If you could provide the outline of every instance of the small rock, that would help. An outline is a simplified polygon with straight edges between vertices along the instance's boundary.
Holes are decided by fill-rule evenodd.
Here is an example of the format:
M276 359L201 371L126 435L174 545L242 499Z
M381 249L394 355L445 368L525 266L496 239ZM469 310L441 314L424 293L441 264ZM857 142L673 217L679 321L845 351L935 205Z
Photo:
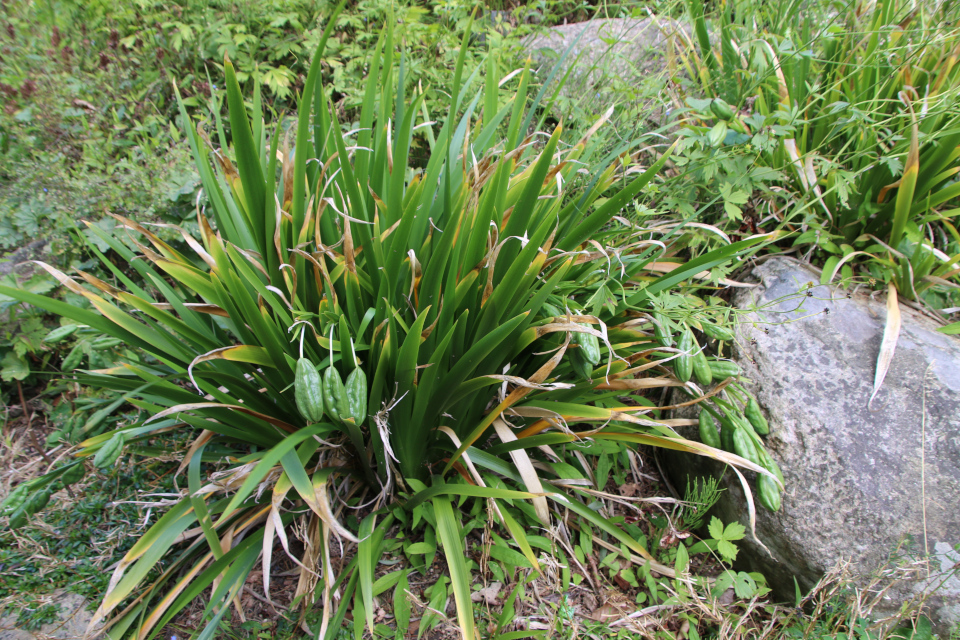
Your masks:
M8 275L12 273L16 273L21 276L27 276L34 272L37 267L29 261L38 260L45 260L47 253L47 240L37 240L26 245L0 258L0 276Z
M492 582L486 587L477 591L474 591L471 595L471 600L474 602L482 602L487 605L493 605L497 604L497 598L503 587L502 583L498 582Z

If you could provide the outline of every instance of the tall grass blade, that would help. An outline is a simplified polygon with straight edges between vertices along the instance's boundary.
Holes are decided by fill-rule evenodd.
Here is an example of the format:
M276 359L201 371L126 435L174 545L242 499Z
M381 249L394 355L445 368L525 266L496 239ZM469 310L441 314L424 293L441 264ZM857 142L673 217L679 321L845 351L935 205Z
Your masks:
M888 285L888 291L886 307L887 315L883 336L877 361L873 390L867 404L869 408L880 389L891 364L895 351L901 327L901 315L898 302L897 289L891 281Z

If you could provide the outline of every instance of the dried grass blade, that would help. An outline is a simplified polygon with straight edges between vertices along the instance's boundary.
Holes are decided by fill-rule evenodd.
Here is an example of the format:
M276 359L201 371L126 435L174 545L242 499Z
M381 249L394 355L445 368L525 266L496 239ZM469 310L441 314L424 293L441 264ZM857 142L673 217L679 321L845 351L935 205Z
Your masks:
M528 491L532 493L543 494L544 490L541 482L526 451L521 449L509 452ZM517 440L516 436L505 422L499 418L493 421L493 426L501 440L506 443ZM539 496L531 499L538 517L545 525L549 525L549 508L545 497Z
M868 409L872 410L871 405L879 390L888 371L896 348L901 326L901 316L898 301L896 286L891 282L888 286L887 307L887 318L877 363L873 391L868 402Z

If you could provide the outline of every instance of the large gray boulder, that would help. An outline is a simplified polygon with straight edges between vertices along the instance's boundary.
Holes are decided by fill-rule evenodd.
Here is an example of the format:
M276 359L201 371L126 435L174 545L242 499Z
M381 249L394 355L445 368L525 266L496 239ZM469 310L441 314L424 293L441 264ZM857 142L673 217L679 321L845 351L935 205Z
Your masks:
M742 317L737 331L738 359L772 427L766 446L784 471L786 488L780 513L758 510L757 533L772 555L746 540L744 560L749 568L763 572L782 597L792 600L795 577L805 591L842 559L849 560L862 585L881 567L892 561L915 562L894 572L899 577L874 614L891 613L906 601L931 593L923 610L943 639L950 637L950 629L960 622L960 340L938 332L936 323L901 304L902 328L892 363L879 394L868 409L886 316L884 295L873 298L818 284L819 274L793 260L777 258L755 267L753 277L761 286L737 293L733 303L749 313ZM748 523L744 497L733 473L724 475L725 491L717 508L720 519ZM723 470L703 458L671 459L675 482L684 487L682 465L695 475L718 474Z
M678 39L684 37L681 31L690 29L671 19L650 17L643 19L597 19L584 22L553 27L528 38L524 44L538 68L541 79L545 79L567 49L572 46L564 61L558 79L573 65L573 69L560 95L568 102L579 103L581 107L599 113L613 102L644 103L647 108L646 116L655 122L662 122L665 100L656 99L667 84L669 59L677 60L674 54Z

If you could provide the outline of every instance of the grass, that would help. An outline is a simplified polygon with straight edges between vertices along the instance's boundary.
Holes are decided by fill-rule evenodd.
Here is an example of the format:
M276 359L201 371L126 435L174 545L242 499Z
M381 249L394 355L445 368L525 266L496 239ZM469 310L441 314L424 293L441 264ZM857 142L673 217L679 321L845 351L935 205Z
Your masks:
M109 577L107 569L121 558L133 543L130 533L150 521L151 516L135 503L140 493L150 491L169 492L172 488L172 463L159 461L146 465L125 465L105 474L91 474L84 480L54 494L51 507L27 526L17 531L5 529L0 534L0 617L16 611L17 625L28 630L38 628L56 615L56 604L49 601L49 594L62 589L78 594L93 602L105 592ZM12 487L42 474L45 463L34 454L24 431L25 421L19 420L8 423L0 452L0 494L6 497ZM61 458L68 453L63 446L51 447L46 454L52 458Z

